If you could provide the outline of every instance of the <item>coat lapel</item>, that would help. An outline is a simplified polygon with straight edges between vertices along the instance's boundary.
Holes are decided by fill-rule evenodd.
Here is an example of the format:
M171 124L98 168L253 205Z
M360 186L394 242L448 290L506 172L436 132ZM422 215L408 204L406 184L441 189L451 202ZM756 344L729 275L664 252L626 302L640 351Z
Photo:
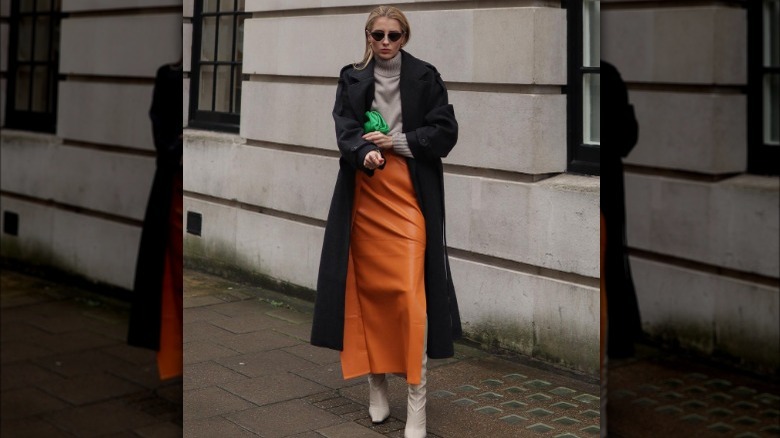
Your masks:
M365 112L369 109L374 97L374 63L372 60L364 70L352 70L350 74L351 83L349 84L348 93L350 103L356 114L362 120Z
M416 129L421 125L424 114L420 114L420 100L426 87L426 83L422 79L426 71L424 65L421 61L404 51L402 51L402 58L400 87L402 106L402 117L405 130Z

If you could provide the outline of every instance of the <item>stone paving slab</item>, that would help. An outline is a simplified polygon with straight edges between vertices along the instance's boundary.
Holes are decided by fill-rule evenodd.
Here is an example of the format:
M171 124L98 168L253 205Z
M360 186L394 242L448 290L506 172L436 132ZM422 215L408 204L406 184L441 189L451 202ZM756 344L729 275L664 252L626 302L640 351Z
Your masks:
M245 354L281 349L302 344L302 341L268 329L241 334L235 334L227 338L218 340L218 344L240 353Z
M141 386L129 382L106 373L97 374L83 375L76 377L65 379L60 378L42 381L39 385L46 388L46 391L50 394L73 405L79 406L100 401L119 397L144 390Z
M191 364L204 362L232 356L238 354L238 352L214 342L204 341L196 341L192 342L185 342L183 345L183 362L185 366Z
M184 435L188 438L209 438L220 437L243 438L255 438L259 435L250 431L221 416L199 419L187 419L184 424Z
M246 314L239 317L227 317L211 321L208 323L233 333L248 333L266 329L270 329L287 325L287 321L262 313Z
M233 355L233 356L222 358L214 361L224 366L249 377L255 377L286 372L295 372L313 368L318 365L280 349L275 350L246 354Z
M0 395L0 415L3 420L12 419L18 419L33 416L44 413L62 410L69 406L63 401L50 395L36 387L27 387L4 391Z
M185 322L183 325L184 334L183 335L183 341L185 344L191 342L206 340L210 342L217 342L223 339L229 339L234 333L219 326L219 323L230 322L230 317L221 317L217 319L206 321Z
M329 438L380 438L384 436L356 423L352 422L348 422L327 428L316 430L320 435Z
M73 438L72 434L63 430L44 420L36 418L27 417L20 419L2 420L2 424L3 434L14 433L13 437L26 438L38 438L42 437L51 438Z
M0 274L0 332L0 360L3 366L0 372L0 437L88 437L92 436L117 437L180 437L182 433L182 389L181 378L161 383L157 375L155 352L128 346L125 342L129 306L92 290L51 282L32 275L4 268Z
M228 391L218 387L212 386L184 392L184 418L185 422L195 419L212 417L231 413L244 410L253 407L252 403Z
M181 436L182 434L182 429L170 423L158 423L138 428L133 430L136 435L145 438L159 438Z
M228 419L263 437L279 438L336 425L345 422L339 417L299 399L295 399L251 409L229 415Z
M327 388L310 380L302 378L291 373L281 373L279 374L272 374L239 382L234 382L221 385L222 388L244 399L252 402L257 406L262 406L292 399L300 398L326 390Z
M127 424L135 428L153 424L157 422L154 416L139 411L117 401L107 401L78 408L72 408L56 412L47 416L46 420L77 436L84 437L96 437L106 435L110 433L119 433L128 429Z
M277 332L293 338L305 343L309 343L311 335L311 324L288 324L272 329Z
M338 351L316 347L309 344L301 344L291 347L282 349L287 352L319 365L337 364L340 363L340 357Z
M39 382L58 377L58 375L44 368L32 363L13 363L15 364L4 365L2 369L2 381L0 381L0 386L4 392L13 389L24 388L32 386Z
M0 362L4 367L8 364L24 362L48 356L51 352L46 349L30 343L31 341L2 341L2 355L0 355Z
M190 308L208 305L222 303L223 301L216 297L210 296L196 296L192 297L184 302L183 306L185 309Z
M216 386L225 383L250 379L245 375L234 371L217 363L210 361L186 365L184 369L184 391L212 386Z
M327 364L319 367L295 372L295 374L304 378L317 382L322 385L332 389L339 389L357 385L360 385L366 383L361 379L353 379L345 380L342 375L340 363L335 363L331 364Z
M122 361L114 356L105 353L99 350L85 350L85 351L63 354L55 353L33 360L34 363L66 378L70 378L87 375L95 375L115 369L122 365Z

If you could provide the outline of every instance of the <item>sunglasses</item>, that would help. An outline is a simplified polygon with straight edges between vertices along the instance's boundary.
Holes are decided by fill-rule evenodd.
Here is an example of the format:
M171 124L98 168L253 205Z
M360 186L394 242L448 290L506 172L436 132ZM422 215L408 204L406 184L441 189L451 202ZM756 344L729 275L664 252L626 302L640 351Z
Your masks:
M395 42L399 40L404 34L404 32L390 32L386 34L382 31L378 31L370 32L366 31L374 40L378 42L383 41L386 35L391 42Z

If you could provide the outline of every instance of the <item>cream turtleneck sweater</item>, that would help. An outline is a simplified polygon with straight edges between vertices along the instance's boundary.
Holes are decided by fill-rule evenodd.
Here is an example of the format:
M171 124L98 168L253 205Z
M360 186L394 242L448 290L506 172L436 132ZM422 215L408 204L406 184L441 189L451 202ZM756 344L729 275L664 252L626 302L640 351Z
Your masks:
M403 132L401 97L400 92L401 52L399 51L393 59L385 60L375 56L374 74L375 84L375 92L371 110L376 110L382 115L390 129L389 134L393 139L393 150L398 154L410 158L414 158L409 148L406 136Z

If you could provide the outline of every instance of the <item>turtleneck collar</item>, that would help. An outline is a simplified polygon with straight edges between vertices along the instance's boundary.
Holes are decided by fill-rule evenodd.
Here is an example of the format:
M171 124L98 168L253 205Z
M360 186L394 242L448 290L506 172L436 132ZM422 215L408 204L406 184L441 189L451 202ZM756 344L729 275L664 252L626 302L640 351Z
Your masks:
M377 56L374 56L375 63L374 70L374 74L385 77L390 77L399 76L401 72L401 51L399 51L394 58L388 60L384 60Z

